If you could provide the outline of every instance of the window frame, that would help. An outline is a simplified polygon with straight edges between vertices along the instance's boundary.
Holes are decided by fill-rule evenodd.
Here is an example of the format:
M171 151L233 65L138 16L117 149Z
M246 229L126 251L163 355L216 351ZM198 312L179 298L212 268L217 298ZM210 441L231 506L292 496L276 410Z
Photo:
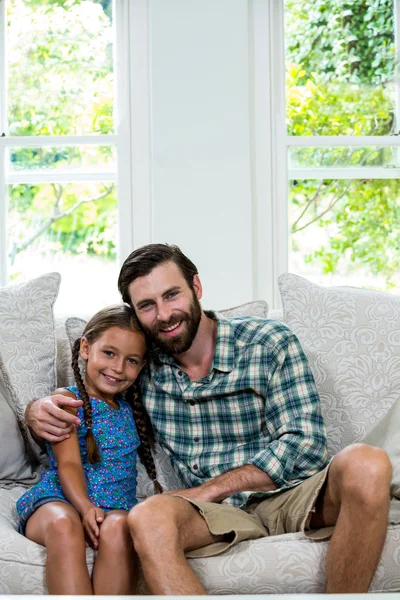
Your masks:
M132 97L134 70L130 59L135 49L130 47L129 40L130 24L134 21L141 2L132 3L128 0L113 0L114 56L115 86L115 134L100 135L102 134L54 136L7 136L6 85L0 85L0 136L4 131L5 135L0 138L0 211L0 287L8 284L7 263L8 265L6 228L7 218L7 184L24 183L105 181L114 181L117 185L118 211L118 226L117 253L119 264L134 247L134 231L138 230L138 224L132 219L132 185L133 171L131 147L135 125L140 117L136 115L133 123ZM116 168L114 172L106 173L91 171L58 170L54 173L28 173L6 174L5 161L7 148L18 147L60 147L77 145L114 145L116 153ZM0 82L6 82L6 0L0 0ZM135 22L135 33L140 29Z
M278 285L278 276L288 271L290 236L288 216L289 180L294 179L326 178L343 179L365 179L365 171L361 167L331 168L289 168L288 161L290 147L309 146L317 148L359 146L367 147L376 146L385 146L400 147L400 135L374 136L288 136L286 128L285 58L284 0L252 0L251 5L253 29L253 46L256 50L253 58L254 68L254 127L259 124L259 104L267 90L271 91L267 105L265 120L268 124L263 135L254 136L253 156L258 157L269 157L264 162L264 168L271 177L255 177L259 184L255 188L255 212L261 212L263 203L268 205L270 223L266 228L264 223L257 223L257 238L270 237L269 248L266 243L260 250L257 260L262 267L257 276L259 289L263 292L258 296L268 298L274 308L282 307ZM368 177L383 179L400 178L400 168L388 167L368 167ZM400 48L400 0L394 0L395 34L395 47ZM395 114L399 130L400 128L400 67L396 81L396 107ZM255 170L261 170L255 159Z

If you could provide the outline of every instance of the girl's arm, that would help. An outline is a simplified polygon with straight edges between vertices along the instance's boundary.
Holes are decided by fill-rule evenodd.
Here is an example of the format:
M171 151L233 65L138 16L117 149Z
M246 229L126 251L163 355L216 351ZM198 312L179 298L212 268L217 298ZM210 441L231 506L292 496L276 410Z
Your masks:
M59 442L52 443L52 448L57 461L58 472L61 484L66 497L76 509L81 517L84 528L92 547L97 548L98 544L99 526L104 518L104 512L99 508L92 504L88 496L86 482L80 452L77 431L75 427L71 432L69 438ZM75 397L72 393L65 390L57 390L54 394L61 394L70 397ZM76 415L77 409L69 407L65 409L72 414Z

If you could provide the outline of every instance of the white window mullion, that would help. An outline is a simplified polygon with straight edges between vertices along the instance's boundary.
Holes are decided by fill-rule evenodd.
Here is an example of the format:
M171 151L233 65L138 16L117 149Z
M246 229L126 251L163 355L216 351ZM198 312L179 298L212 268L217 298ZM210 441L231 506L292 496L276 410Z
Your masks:
M87 145L106 146L116 144L118 140L118 135L106 135L92 134L90 135L62 136L17 136L0 138L0 145L11 147L61 147Z
M129 24L130 0L114 0L115 29L116 41L115 66L116 78L116 127L118 143L117 148L118 206L118 240L117 244L118 260L120 264L131 251L133 246L133 222L134 218L132 210L132 174L131 169L130 116L131 112L129 54Z
M249 7L250 67L251 79L250 83L251 95L251 129L250 136L252 180L253 217L253 299L266 299L271 305L274 294L274 288L275 284L273 254L273 199L271 175L272 171L272 146L271 123L272 119L271 106L270 49L271 45L269 37L270 23L270 6L263 0L250 0Z
M300 136L285 136L285 144L289 147L350 147L368 147L372 146L383 147L400 146L400 136L393 135L391 136Z
M5 172L5 150L4 145L0 145L0 286L6 285L7 281L7 259L6 226L7 206L6 195ZM6 22L5 5L5 0L0 0L0 136L5 133L6 127L6 115L5 56L5 26ZM0 137L0 140L4 139Z
M150 92L149 25L149 0L117 0L118 10L116 19L117 25L117 62L118 116L117 120L119 141L118 158L119 202L119 259L121 263L133 249L152 241L152 212Z
M283 0L251 0L250 5L251 40L252 44L250 55L252 79L252 147L253 209L254 253L253 270L254 278L253 293L254 297L267 299L272 308L278 308L281 304L277 280L279 275L287 270L288 264L287 149L285 142L286 131L285 120L285 75L283 13Z
M276 308L281 307L281 299L278 286L278 277L288 270L289 252L288 188L288 180L287 176L288 162L287 146L285 142L286 132L285 61L284 16L284 0L270 0L271 10L270 30L271 42L271 72L272 80L271 95L273 119L272 123L273 129L272 164L273 204L274 212L273 216L274 236L274 292L273 301Z
M134 249L154 241L153 229L154 225L153 208L152 175L152 148L151 93L150 24L150 0L129 0L130 9L129 14L129 34L130 46L129 50L130 72L130 86L131 160L130 167L132 175L132 189L133 235Z

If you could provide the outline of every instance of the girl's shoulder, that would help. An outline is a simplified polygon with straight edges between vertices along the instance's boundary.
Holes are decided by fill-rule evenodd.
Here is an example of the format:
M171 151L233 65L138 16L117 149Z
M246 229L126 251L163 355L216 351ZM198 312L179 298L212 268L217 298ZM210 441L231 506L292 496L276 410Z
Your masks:
M79 390L77 386L73 385L74 386L68 386L64 388L60 388L57 392L58 393L64 393L66 396L73 397L80 400L81 398Z

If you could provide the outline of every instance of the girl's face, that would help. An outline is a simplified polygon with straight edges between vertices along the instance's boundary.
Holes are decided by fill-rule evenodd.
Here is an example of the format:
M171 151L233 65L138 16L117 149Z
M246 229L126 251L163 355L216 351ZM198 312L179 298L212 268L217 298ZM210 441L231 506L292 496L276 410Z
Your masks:
M144 357L146 350L144 336L138 331L133 332L116 327L112 327L106 331L90 345L86 338L81 339L80 354L86 362L85 386L89 395L100 398L106 401L112 401L116 394L123 392L135 381L145 363Z

